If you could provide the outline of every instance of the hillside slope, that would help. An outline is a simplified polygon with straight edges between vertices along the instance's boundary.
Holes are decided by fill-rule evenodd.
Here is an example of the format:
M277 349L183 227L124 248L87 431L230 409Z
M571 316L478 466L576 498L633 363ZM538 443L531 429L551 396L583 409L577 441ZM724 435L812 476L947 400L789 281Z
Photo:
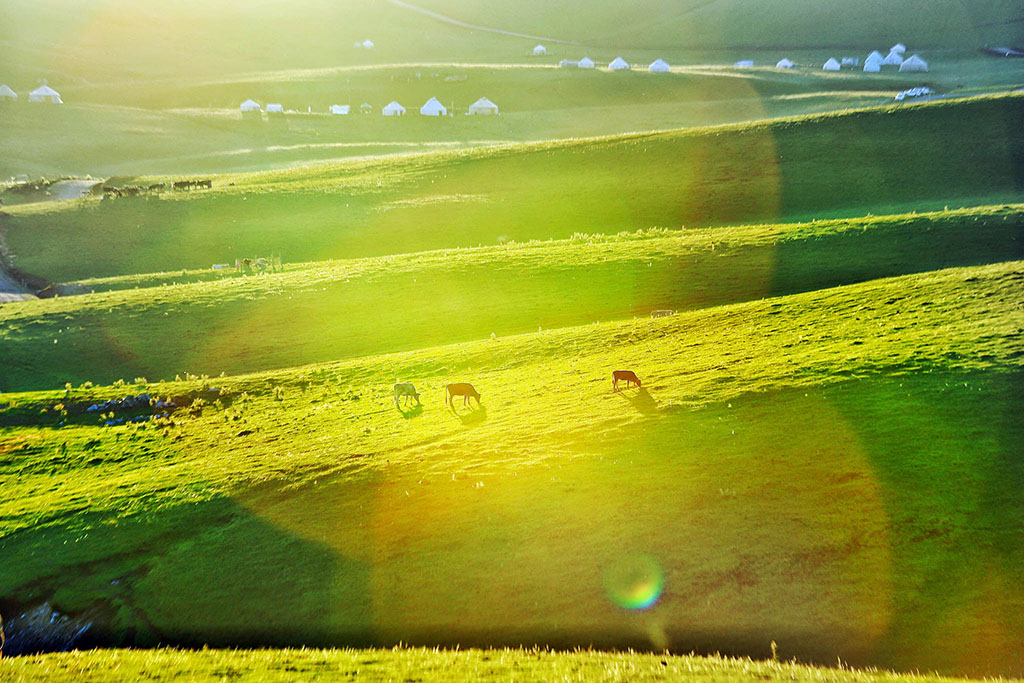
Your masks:
M185 370L198 374L250 372L568 326L648 315L654 309L688 310L788 294L945 267L994 263L1024 258L1024 205L925 214L877 217L810 224L641 233L611 237L582 236L566 241L541 242L325 263L296 264L277 274L244 276L208 270L84 281L96 294L43 300L0 308L0 391L56 388L67 382L109 383L121 378L168 379Z
M776 639L787 656L947 671L1020 673L1024 629L1019 444L1021 314L1019 296L1024 266L1019 262L934 272L682 314L668 319L606 323L235 378L5 396L3 470L11 485L0 505L0 549L11 562L0 580L0 601L45 599L72 613L100 604L110 639L147 636L182 643L518 643L626 645L755 652ZM106 398L142 391L170 398L183 407L169 419L110 427L84 408ZM628 602L615 579L622 572L648 571L658 604L649 611L622 610ZM446 410L440 399L445 381L472 381L483 394L483 408ZM395 378L417 383L425 407L397 412L387 393ZM645 379L642 391L611 392L609 370L632 366ZM268 609L289 619L265 621Z
M167 192L142 198L10 207L4 221L7 243L23 270L55 281L205 267L245 256L279 253L292 262L380 255L534 239L566 238L576 233L614 233L654 227L692 227L799 220L963 206L1019 198L1024 187L1024 94L872 109L715 128L373 159L266 173L214 177L212 192Z

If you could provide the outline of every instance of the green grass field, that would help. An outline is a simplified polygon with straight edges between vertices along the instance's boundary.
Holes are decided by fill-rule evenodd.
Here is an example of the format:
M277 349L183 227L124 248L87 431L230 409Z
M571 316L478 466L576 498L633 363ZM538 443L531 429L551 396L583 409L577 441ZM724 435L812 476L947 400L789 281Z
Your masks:
M1024 60L994 60L975 53L982 43L1024 43L1014 2L809 3L689 2L518 4L424 0L416 5L473 25L558 38L543 59L527 56L536 39L463 27L385 0L174 4L8 0L0 9L0 79L23 91L45 77L64 94L64 107L0 106L0 177L91 175L117 187L209 178L211 189L47 202L46 192L3 192L0 243L4 264L81 294L0 304L0 605L10 653L28 651L24 613L36 609L48 634L89 624L75 646L105 649L0 658L0 680L244 677L259 680L366 676L391 679L932 681L944 676L1024 676L1024 421L1024 94L1006 92L1024 81ZM931 61L929 74L822 74L824 58L881 49L900 39ZM556 69L561 57L672 61L672 74ZM501 116L427 119L414 111L430 95L462 108L484 94L501 105ZM397 100L411 109L404 119L325 116L326 105ZM236 107L246 97L319 112L243 121ZM210 266L277 253L285 260L279 273L245 274ZM894 92L927 83L942 96L934 102L894 104ZM447 383L472 382L482 401L445 405ZM726 66L745 56L768 65L784 55L803 65L794 71ZM422 404L395 405L394 383L414 382ZM612 390L611 372L634 369L643 387Z
M537 650L470 650L457 652L407 648L390 650L347 650L167 651L102 651L29 657L0 661L0 669L14 682L51 680L55 677L71 677L84 683L109 680L110 670L122 676L192 679L226 677L265 681L290 681L307 675L313 678L369 677L382 679L449 680L515 679L520 680L642 681L655 680L731 681L753 679L767 680L832 681L855 683L939 683L960 679L882 672L863 672L846 668L822 669L791 664L665 655L614 654L589 651L566 653Z
M216 177L213 190L104 201L57 202L9 207L3 221L7 244L17 257L17 267L54 281L207 267L249 255L279 253L292 262L371 256L445 248L653 228L689 228L929 210L1004 202L1019 198L1024 180L1020 166L1024 137L1015 122L1024 117L1024 96L1010 95L824 115L699 130L643 134L365 160L284 171ZM964 135L941 135L945 129L962 130Z

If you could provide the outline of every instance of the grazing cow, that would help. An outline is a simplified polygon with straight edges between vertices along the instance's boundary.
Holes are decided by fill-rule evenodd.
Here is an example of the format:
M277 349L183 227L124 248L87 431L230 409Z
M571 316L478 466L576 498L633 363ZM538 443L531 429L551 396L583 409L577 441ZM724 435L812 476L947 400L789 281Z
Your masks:
M638 387L641 387L641 381L633 371L625 370L617 370L613 372L613 390L618 391L618 381L625 381L627 389L630 384L634 384Z
M188 190L191 186L191 181L177 181L172 183L172 190Z
M394 385L394 399L396 406L399 406L400 398L405 399L406 403L410 398L415 398L418 406L420 403L420 394L415 389L414 385L411 383L398 383Z
M651 312L651 317L654 318L667 317L675 315L675 310L666 309L659 309Z
M454 383L446 385L445 399L446 405L454 406L454 397L461 396L464 398L464 405L468 405L471 397L476 399L479 407L480 403L480 395L471 384L465 383Z
M194 185L198 188L212 189L212 181L208 179L203 180L195 181Z

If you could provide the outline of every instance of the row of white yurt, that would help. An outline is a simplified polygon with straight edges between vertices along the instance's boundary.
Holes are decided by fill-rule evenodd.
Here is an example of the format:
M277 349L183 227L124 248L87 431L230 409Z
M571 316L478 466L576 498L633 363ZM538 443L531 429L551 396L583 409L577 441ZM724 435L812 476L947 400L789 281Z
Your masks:
M486 97L482 97L469 107L468 113L475 115L491 115L498 114L499 110L497 105ZM446 116L449 110L435 97L431 97L420 109L421 115L430 116ZM395 100L382 108L382 115L387 116L404 116L407 109ZM240 108L243 113L255 113L263 111L260 104L250 98L241 104ZM348 105L330 105L328 112L333 115L348 115L352 108ZM283 105L275 103L266 105L266 113L284 113ZM360 106L360 112L365 113L372 112L373 106L365 103Z
M55 90L46 85L43 85L38 88L30 92L28 98L28 102L40 103L63 104L60 94ZM18 99L17 93L7 85L0 85L0 101L14 102Z

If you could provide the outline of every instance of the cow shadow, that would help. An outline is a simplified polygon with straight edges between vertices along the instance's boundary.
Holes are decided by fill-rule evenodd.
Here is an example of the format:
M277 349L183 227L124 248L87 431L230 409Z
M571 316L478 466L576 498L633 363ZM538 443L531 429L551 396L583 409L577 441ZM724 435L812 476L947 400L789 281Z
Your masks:
M401 405L396 403L396 408L404 419L411 419L420 416L423 412L423 404L421 403L414 404L410 407L404 409Z
M461 421L464 426L470 426L479 424L486 420L487 414L487 408L479 404L476 408L471 408L466 412L460 414L453 404L450 409L453 414Z
M647 415L655 415L662 411L659 405L646 388L640 387L633 396L625 393L618 394L631 404L633 408L642 414Z

